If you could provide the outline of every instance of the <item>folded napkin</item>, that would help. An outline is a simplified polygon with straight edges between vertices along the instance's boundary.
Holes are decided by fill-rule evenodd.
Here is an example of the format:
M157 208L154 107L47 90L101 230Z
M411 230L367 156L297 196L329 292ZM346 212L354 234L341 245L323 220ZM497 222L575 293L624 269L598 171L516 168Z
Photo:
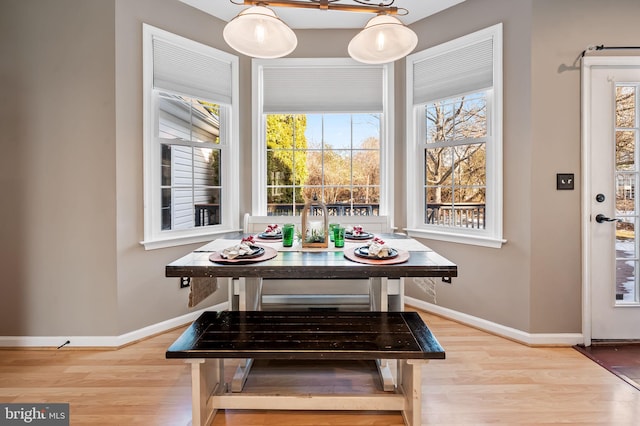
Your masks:
M357 236L361 235L363 232L363 227L359 225L354 225L351 232L352 235Z
M267 226L267 227L263 233L266 235L274 236L283 234L282 233L282 231L278 224L272 224Z
M252 236L242 239L241 243L224 249L220 252L220 256L227 259L233 259L239 256L253 253L255 249L254 244L254 240Z
M385 241L378 237L374 237L374 239L368 243L368 252L370 256L374 256L380 258L388 257L390 253L391 249L386 245Z

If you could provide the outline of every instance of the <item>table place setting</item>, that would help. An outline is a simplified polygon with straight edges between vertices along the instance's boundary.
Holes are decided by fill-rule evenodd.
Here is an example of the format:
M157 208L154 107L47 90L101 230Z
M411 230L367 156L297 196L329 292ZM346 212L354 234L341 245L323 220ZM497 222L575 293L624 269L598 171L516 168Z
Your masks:
M269 241L267 242L282 241L283 239L283 229L277 224L271 224L267 225L266 229L262 232L256 235L256 240L259 241Z
M249 236L241 240L239 244L228 246L211 254L209 258L212 262L230 264L243 264L259 262L271 259L277 255L277 251L274 248L257 245L253 236ZM229 240L221 240L224 241L231 241Z
M358 225L354 225L353 227L346 227L345 230L344 238L348 240L368 240L374 238L374 234L364 231L362 226Z
M349 248L344 251L345 258L358 263L375 264L394 264L406 262L409 259L410 255L408 251L390 247L384 240L378 237L373 237L372 240L363 245L353 248Z

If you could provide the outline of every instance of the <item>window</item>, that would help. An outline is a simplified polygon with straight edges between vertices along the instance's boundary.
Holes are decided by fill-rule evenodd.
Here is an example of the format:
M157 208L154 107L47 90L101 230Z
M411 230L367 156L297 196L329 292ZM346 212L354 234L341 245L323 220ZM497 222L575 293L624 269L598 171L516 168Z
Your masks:
M261 170L254 185L254 198L253 213L261 215L299 215L306 201L316 197L326 203L330 215L390 215L392 208L389 202L392 189L388 178L393 160L390 138L389 108L392 103L389 92L392 80L392 65L363 65L349 59L286 59L266 61L254 60L254 108L257 124L254 151L254 170Z
M407 58L407 99L409 146L407 152L407 192L408 232L413 236L494 247L500 247L502 243L502 140L501 24L489 28L412 55Z
M326 203L330 215L379 215L380 193L380 124L381 114L266 114L267 151L267 215L288 215L299 214L307 200L313 199L314 195Z
M149 249L209 240L213 234L238 228L238 199L231 194L237 193L237 179L230 179L232 165L237 163L237 130L233 128L233 117L237 115L234 101L236 92L237 57L144 24L144 103L145 125L144 133L145 189L145 231L144 246Z
M638 94L640 90L640 85L633 83L615 83L615 104L616 108L615 119L615 173L616 199L616 230L615 234L616 264L616 306L625 305L636 305L639 301L640 295L639 282L635 277L639 269L640 262L638 258L637 239L635 233L639 217L639 207L640 202L635 196L635 186L640 180L640 170L637 159L637 147L640 140L640 102L638 102Z

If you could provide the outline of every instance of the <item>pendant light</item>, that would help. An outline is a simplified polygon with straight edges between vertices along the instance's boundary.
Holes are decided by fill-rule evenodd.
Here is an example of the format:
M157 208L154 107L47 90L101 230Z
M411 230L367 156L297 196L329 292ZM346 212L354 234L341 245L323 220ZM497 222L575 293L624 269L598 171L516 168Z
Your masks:
M360 12L377 13L375 17L369 20L364 28L351 41L348 46L349 55L355 60L370 64L390 63L407 55L416 47L418 39L416 34L393 15L401 11L408 13L407 9L390 6L396 0L386 0L376 6L365 2L374 0L352 0L356 5L338 3L338 0L244 0L240 3L230 0L233 4L243 4L253 6L242 11L225 26L223 36L226 42L236 51L255 58L277 58L288 55L297 47L297 39L295 33L269 7L309 8L327 10L336 10L348 12Z
M297 47L297 38L294 32L268 7L257 5L242 11L224 27L223 36L226 42L235 50L248 56L259 58L277 58L288 55Z
M369 64L380 64L394 61L407 55L413 51L417 44L418 38L416 34L395 17L384 14L380 14L368 21L364 29L353 38L348 46L348 51L350 56L357 61Z

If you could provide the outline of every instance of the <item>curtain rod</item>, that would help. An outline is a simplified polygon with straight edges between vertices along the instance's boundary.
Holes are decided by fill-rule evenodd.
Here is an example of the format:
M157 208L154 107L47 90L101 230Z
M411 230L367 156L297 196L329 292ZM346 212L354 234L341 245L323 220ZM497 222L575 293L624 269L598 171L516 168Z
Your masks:
M597 45L593 46L589 46L584 50L582 52L580 56L580 57L584 57L586 53L590 51L611 50L633 49L640 49L640 46L612 46Z

